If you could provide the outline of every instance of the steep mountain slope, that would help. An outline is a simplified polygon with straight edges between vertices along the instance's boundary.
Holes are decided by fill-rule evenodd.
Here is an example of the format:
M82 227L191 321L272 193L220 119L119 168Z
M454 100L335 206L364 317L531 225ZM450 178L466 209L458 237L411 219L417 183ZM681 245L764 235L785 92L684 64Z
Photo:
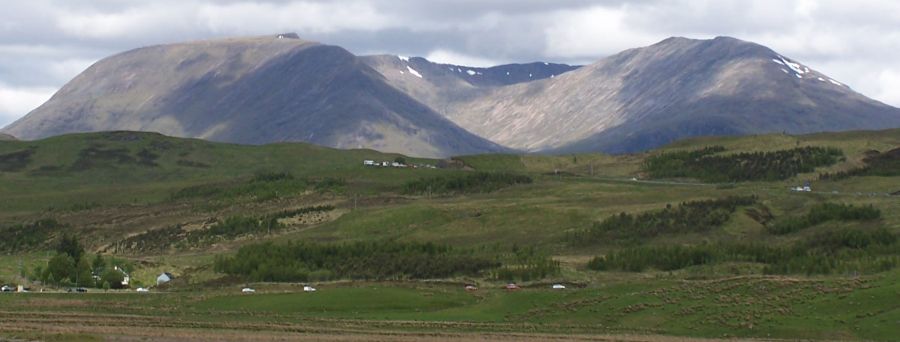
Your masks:
M631 152L659 146L682 137L708 135L734 135L773 132L805 133L809 132L900 127L900 110L867 98L823 74L808 68L763 46L725 37L709 40L671 38L648 47L629 50L553 78L492 89L479 96L461 101L447 101L450 105L437 109L459 125L481 136L509 147L530 151L564 152L602 150L608 152Z
M342 48L299 40L289 35L197 42L141 48L102 60L74 79L42 106L4 130L26 140L65 133L112 130L154 131L173 136L194 137L218 141L257 144L285 141L302 141L340 148L368 148L419 156L441 156L498 151L503 148L465 131L427 107L387 84L382 76Z

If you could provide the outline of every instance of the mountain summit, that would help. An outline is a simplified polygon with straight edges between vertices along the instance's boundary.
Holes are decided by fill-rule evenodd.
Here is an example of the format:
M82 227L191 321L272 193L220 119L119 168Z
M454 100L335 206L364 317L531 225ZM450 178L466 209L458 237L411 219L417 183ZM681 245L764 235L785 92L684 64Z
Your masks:
M220 141L255 144L286 141L302 141L342 148L367 148L430 157L503 151L508 148L531 152L633 152L659 146L684 137L707 135L739 135L777 132L798 133L900 127L900 110L863 96L837 80L761 45L727 37L703 40L674 37L646 47L630 49L583 67L546 63L514 64L483 68L434 63L423 58L385 55L356 57L342 48L303 40L291 33L273 36L195 42L141 48L101 60L70 82L45 104L3 130L20 138L34 139L63 133L108 130L140 130Z

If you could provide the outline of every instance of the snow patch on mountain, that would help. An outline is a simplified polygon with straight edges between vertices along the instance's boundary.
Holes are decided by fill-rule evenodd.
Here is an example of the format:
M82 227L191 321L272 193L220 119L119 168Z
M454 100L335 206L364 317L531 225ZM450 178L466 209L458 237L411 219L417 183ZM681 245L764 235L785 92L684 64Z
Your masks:
M409 66L407 66L407 70L413 75L419 78L423 78L423 76L417 71Z

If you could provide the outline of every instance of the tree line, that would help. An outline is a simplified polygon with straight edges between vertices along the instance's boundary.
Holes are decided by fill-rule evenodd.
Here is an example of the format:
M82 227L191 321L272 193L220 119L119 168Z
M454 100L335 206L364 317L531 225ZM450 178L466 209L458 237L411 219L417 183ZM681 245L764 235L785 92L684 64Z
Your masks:
M124 287L125 272L131 272L131 265L123 261L112 258L105 258L98 253L92 258L87 254L79 241L72 235L65 235L60 238L55 248L56 254L44 265L39 265L32 271L31 278L40 280L45 284L60 286L93 287L107 289Z
M788 179L800 173L812 172L815 168L834 164L843 158L843 152L835 148L814 147L810 146L784 150L765 152L746 152L724 155L716 155L726 149L721 146L710 146L699 150L670 152L657 155L646 158L641 168L653 178L694 178L707 182L775 181Z
M728 221L738 207L754 204L758 198L754 196L729 196L721 199L691 201L682 203L676 207L667 204L664 209L633 214L623 212L609 217L599 222L595 222L589 229L575 233L569 238L575 245L585 245L603 242L616 242L633 243L652 238L662 234L672 234L706 232L721 226Z
M403 192L407 194L425 195L434 194L477 193L483 193L495 191L510 186L520 184L529 184L533 182L532 178L528 176L519 174L502 172L464 172L427 178L423 178L406 183L403 188Z
M766 226L766 229L770 234L781 235L793 233L824 222L838 220L838 221L873 220L881 217L881 211L871 205L858 206L825 202L815 205L805 215L794 217L786 217L777 220L773 223Z
M218 256L214 263L214 269L218 272L240 277L250 281L316 281L347 278L354 279L411 279L440 278L458 275L476 275L485 270L499 266L497 262L487 258L474 256L463 250L456 250L449 246L429 243L377 242L360 242L345 244L318 244L303 242L290 242L282 244L268 242L241 247L235 255L230 257Z
M588 265L589 269L605 271L614 270L632 272L640 272L650 269L665 271L671 271L693 266L730 262L741 262L760 263L764 265L763 272L767 274L823 274L846 273L875 273L890 270L900 265L900 246L897 242L897 236L883 227L874 230L851 229L834 230L821 232L787 246L778 246L766 243L713 243L688 246L675 245L641 246L620 249L607 254L593 258Z
M378 241L335 244L323 244L304 242L291 242L279 244L269 242L244 246L233 256L218 256L213 264L216 271L251 281L320 281L338 279L359 279L374 280L397 279L432 279L459 276L482 276L493 279L508 281L520 280L525 281L540 279L559 273L559 263L533 248L514 248L510 251L499 247L478 249L458 248L441 244L412 242Z

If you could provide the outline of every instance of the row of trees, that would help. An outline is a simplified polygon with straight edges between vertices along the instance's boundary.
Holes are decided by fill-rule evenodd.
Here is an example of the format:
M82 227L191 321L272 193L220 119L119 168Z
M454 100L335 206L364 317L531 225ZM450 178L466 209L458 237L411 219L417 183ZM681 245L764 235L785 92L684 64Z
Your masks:
M532 178L528 176L513 173L499 172L482 172L465 172L421 179L409 182L404 187L404 192L408 194L418 194L422 195L435 194L476 193L482 193L494 191L506 187L518 184L529 184L533 182Z
M649 157L644 161L643 168L652 178L677 178L682 177L699 179L708 182L774 181L783 180L790 178L800 173L811 172L817 167L833 165L843 157L843 153L840 149L817 147L801 147L788 150L783 150L768 152L747 152L725 155L716 155L726 149L721 146L712 146L700 150L672 152Z
M824 222L837 220L842 221L865 220L872 220L880 218L881 214L880 210L871 205L859 206L831 203L826 202L818 204L811 208L807 214L796 217L787 217L777 220L772 224L766 226L766 230L772 234L781 235L793 233Z
M473 252L490 257L502 266L489 271L489 278L497 280L501 280L509 282L517 280L526 281L543 279L560 273L560 263L552 259L549 254L532 246L521 248L515 243L511 248L506 248L498 244L491 246L482 245L479 249Z
M123 287L124 273L130 267L120 261L112 260L108 261L99 254L95 255L92 259L86 254L84 249L77 239L71 235L63 235L56 247L56 254L48 262L46 266L37 265L32 274L32 278L40 280L46 284L62 286L94 287L107 289ZM122 269L115 269L121 264Z
M650 211L637 214L622 213L614 215L594 224L587 230L573 234L571 238L573 243L577 245L584 245L611 241L629 243L633 243L648 239L663 234L670 234L700 232L706 232L721 226L729 220L732 214L738 207L754 204L757 200L755 196L731 196L719 199L694 201L682 203L675 208L668 204L664 210Z
M346 244L317 244L302 242L291 242L284 244L265 243L243 246L234 256L228 257L218 256L215 261L214 269L219 272L240 277L250 281L315 281L344 278L359 279L409 279L440 278L458 275L476 275L484 270L498 267L499 263L489 258L474 256L467 250L456 250L449 246L429 243L379 242L361 242Z
M897 266L900 261L900 246L897 242L897 236L884 228L871 230L847 229L822 232L787 246L777 246L761 243L718 243L689 246L670 245L654 246L641 246L621 249L602 256L595 257L589 262L588 267L595 270L615 270L633 272L639 272L651 269L670 271L693 266L729 262L747 262L764 264L764 272L771 274L806 274L857 273L873 273L889 270Z

